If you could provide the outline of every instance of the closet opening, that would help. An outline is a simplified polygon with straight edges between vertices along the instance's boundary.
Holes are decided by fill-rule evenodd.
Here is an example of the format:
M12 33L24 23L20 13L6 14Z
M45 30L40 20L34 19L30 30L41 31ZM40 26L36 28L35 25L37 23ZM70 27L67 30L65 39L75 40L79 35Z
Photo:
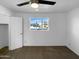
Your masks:
M8 24L0 24L0 55L6 55L6 54L9 50L9 30L8 26L9 28Z

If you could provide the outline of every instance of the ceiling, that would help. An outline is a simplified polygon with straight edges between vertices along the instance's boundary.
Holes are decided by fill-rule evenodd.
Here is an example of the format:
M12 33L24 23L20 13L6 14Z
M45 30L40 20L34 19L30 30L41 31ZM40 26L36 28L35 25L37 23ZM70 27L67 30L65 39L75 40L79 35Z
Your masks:
M40 5L38 9L39 11L36 10L30 7L30 4L20 7L17 6L18 3L23 3L21 2L30 1L28 0L0 0L0 4L1 4L6 7L12 10L12 11L19 12L65 12L77 7L79 7L79 0L48 0L51 1L56 1L56 5L48 6L50 5Z

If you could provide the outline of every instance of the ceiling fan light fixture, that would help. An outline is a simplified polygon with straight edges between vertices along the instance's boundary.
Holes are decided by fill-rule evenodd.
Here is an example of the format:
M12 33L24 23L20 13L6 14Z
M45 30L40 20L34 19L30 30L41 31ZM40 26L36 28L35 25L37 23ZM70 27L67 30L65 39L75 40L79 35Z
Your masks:
M38 8L40 6L36 3L32 3L31 6L33 8Z

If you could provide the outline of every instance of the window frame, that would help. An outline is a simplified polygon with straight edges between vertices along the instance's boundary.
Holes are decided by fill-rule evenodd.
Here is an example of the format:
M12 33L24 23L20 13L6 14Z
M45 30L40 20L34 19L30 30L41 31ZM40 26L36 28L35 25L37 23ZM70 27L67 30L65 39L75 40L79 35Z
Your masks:
M30 20L29 21L30 25L29 26L30 31L49 31L49 18L47 17L32 17L28 19ZM47 20L48 28L47 30L42 30L44 29L40 30L35 29L37 30L33 30L30 28L31 26L31 22L32 18L47 18L48 22Z

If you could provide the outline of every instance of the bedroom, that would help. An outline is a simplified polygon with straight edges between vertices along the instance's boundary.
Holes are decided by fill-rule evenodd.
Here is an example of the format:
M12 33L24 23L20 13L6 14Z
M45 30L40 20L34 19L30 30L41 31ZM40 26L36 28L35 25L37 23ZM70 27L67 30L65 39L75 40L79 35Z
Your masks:
M20 7L16 5L23 2L30 1L28 0L10 0L4 1L6 0L1 0L0 3L0 27L2 23L3 24L7 24L9 26L5 27L7 29L8 27L8 31L6 30L8 33L5 33L9 35L8 36L6 35L8 38L8 42L7 40L8 45L7 45L9 49L10 50L14 53L10 55L14 55L14 59L20 59L18 58L22 59L23 55L25 57L23 58L34 59L32 58L37 59L47 59L45 58L54 59L52 58L56 59L60 58L61 59L65 59L65 58L69 59L73 58L71 59L78 59L79 57L79 27L79 1L77 0L48 0L49 1L56 1L56 4L54 5L45 5L39 4L39 7L37 8L32 8L30 4L22 6ZM40 30L39 28L37 31L37 26L35 30L33 30L29 27L31 27L31 22L30 22L32 18L37 18L36 20L38 24L38 22L39 18L46 18L48 19L47 23L48 25L48 29L45 30L43 29ZM2 55L0 58L6 58L4 57L8 58L6 56ZM2 47L7 47L5 46L7 44L3 44L4 46ZM2 48L1 43L0 43L0 48ZM2 32L1 30L2 28L0 29L0 33ZM3 38L5 41L6 39L7 38ZM0 34L0 38L2 37ZM39 22L42 23L42 21ZM3 33L5 31L4 29ZM1 38L0 40L3 40ZM3 49L5 50L7 48ZM26 52L29 51L28 53ZM25 54L22 53L24 52ZM4 37L4 35L2 36ZM0 41L0 42L2 42L2 41ZM8 57L10 57L9 55ZM52 51L54 52L51 52ZM48 57L45 57L46 56Z

